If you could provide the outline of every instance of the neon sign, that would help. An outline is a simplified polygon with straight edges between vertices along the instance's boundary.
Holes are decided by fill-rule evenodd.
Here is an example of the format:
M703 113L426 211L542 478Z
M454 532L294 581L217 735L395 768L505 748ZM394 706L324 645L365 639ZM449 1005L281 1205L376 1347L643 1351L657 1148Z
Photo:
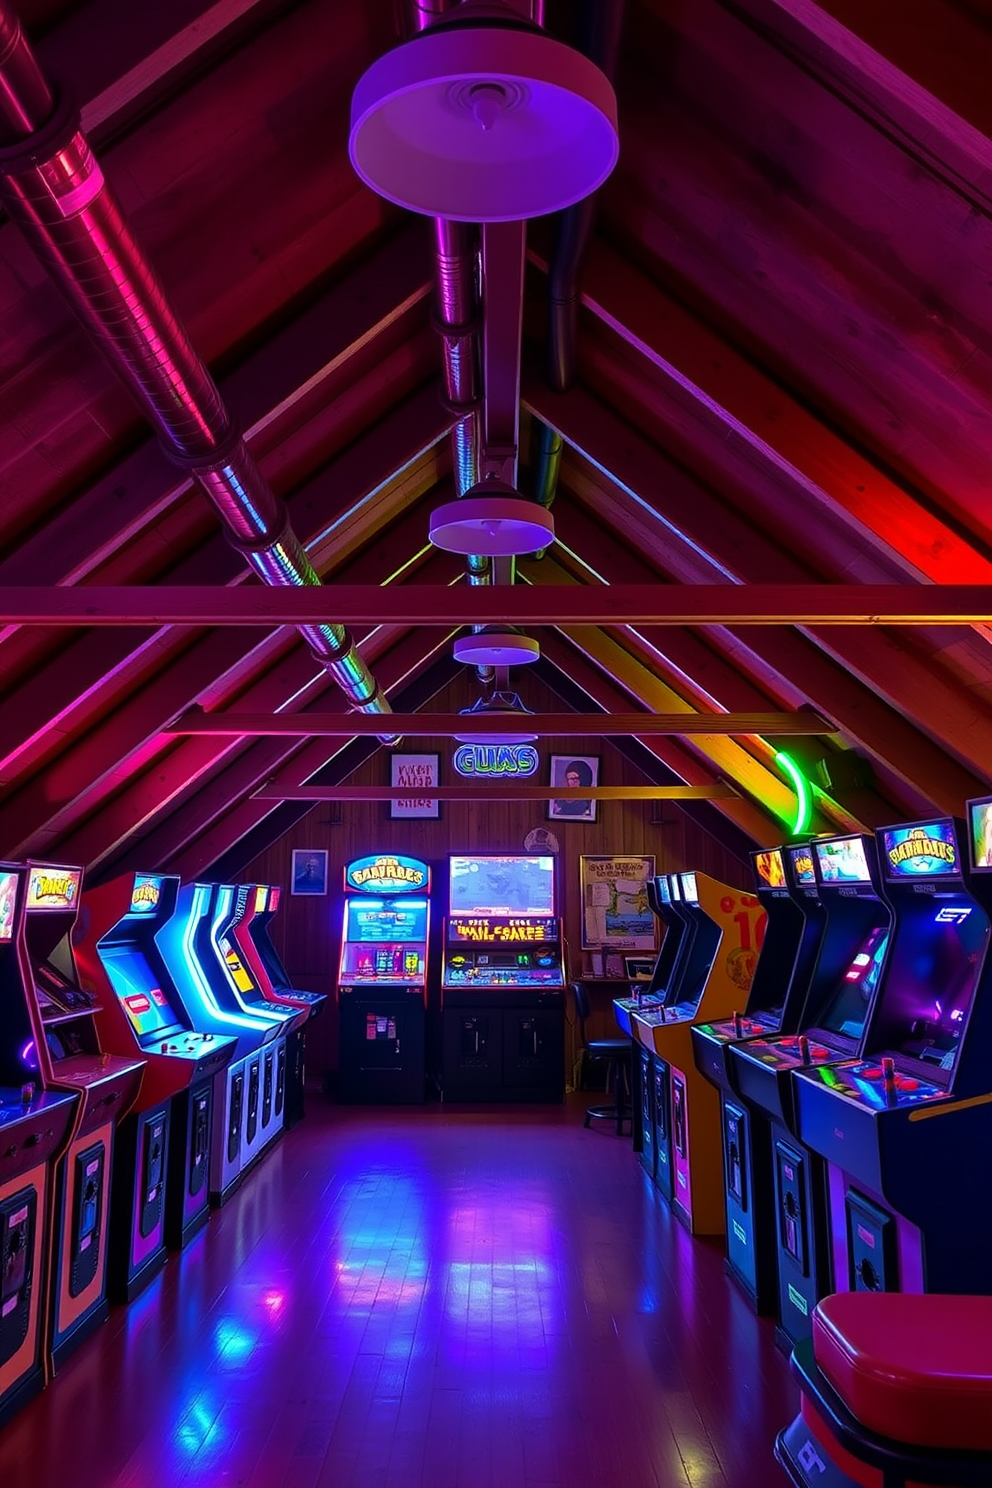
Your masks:
M531 744L500 744L496 745L464 744L455 749L453 763L456 773L464 777L508 777L519 778L533 776L538 769L539 759L537 751Z
M957 848L952 823L948 821L936 821L913 826L884 829L881 835L888 873L893 877L920 877L953 873L957 872Z
M429 888L430 868L423 861L402 855L380 855L364 857L354 861L345 869L345 886L350 889L366 893L381 894L400 894Z

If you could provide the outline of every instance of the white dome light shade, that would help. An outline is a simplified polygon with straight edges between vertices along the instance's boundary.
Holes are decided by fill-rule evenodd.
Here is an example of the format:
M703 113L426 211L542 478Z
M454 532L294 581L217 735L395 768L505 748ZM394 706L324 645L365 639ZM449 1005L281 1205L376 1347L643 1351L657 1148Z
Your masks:
M592 194L611 173L619 153L615 91L601 70L579 52L539 32L483 27L429 30L377 60L360 80L353 94L349 154L357 174L379 195L416 213L468 222L516 221L561 210Z
M429 536L432 544L449 552L504 557L538 552L554 542L554 524L550 512L543 507L518 495L484 495L479 497L466 496L437 508L431 515Z
M536 640L514 631L489 630L457 637L452 648L455 660L473 666L506 667L535 662L540 659L540 646Z

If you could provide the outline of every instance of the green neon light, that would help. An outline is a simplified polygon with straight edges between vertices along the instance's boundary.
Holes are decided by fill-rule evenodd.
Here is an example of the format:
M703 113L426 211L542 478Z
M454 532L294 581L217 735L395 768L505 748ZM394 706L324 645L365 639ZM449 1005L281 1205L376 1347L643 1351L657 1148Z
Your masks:
M812 813L813 801L809 783L791 756L782 750L775 754L775 762L790 781L796 794L796 818L792 828L793 834L798 835L808 830Z

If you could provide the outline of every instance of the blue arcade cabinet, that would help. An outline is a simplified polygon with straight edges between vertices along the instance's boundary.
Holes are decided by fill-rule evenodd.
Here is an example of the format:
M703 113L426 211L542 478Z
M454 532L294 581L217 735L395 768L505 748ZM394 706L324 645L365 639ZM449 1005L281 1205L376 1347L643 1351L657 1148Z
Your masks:
M214 911L218 885L192 882L179 888L174 915L158 930L156 941L172 984L192 1027L199 1032L234 1037L237 1042L230 1064L215 1077L210 1166L210 1202L216 1207L225 1202L240 1184L248 1166L262 1149L262 1132L259 1118L262 1083L262 1049L280 1036L283 1022L232 1006L211 932L218 919Z
M981 828L990 802L969 802L969 822L941 817L877 830L885 895L896 917L892 940L857 1060L799 1072L796 1079L797 1128L803 1144L826 1161L834 1291L859 1290L985 1294L992 1291L992 1056L991 865L980 862Z

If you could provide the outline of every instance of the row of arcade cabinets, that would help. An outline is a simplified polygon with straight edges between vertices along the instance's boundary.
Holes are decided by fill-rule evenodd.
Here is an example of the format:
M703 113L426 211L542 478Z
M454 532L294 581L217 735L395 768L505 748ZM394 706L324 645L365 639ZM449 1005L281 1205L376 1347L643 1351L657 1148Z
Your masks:
M649 901L663 928L663 939L652 977L644 988L614 1002L617 1022L634 1039L634 1138L644 1164L665 1200L693 1233L718 1234L723 1228L723 1186L719 1169L709 1159L720 1150L720 1103L716 1092L697 1070L692 1054L691 1027L698 1019L727 1017L748 995L765 929L766 912L757 896L731 887L703 873L687 872L658 876L649 888Z
M777 1314L779 1341L786 1349L810 1336L812 1306L827 1293L852 1289L988 1293L992 1244L992 956L989 951L992 899L992 797L967 803L967 820L942 818L754 854L760 894L769 904L768 930L745 1012L693 1030L698 1066L721 1092L723 1169L729 1271L756 1308Z
M561 923L555 912L555 859L549 855L454 855L449 858L448 909L442 929L440 1079L444 1101L562 1100L564 1088L564 1011L565 979ZM384 855L358 859L345 868L345 900L338 984L339 1020L339 1099L351 1102L416 1102L425 1097L430 883L429 866L412 858Z
M0 1081L3 1085L0 1160L0 1420L19 1405L108 1311L108 1299L129 1300L159 1272L169 1248L182 1248L283 1124L287 1103L280 1049L315 1005L307 994L291 993L266 929L279 892L258 886L179 885L178 878L133 873L81 895L82 870L32 863L0 866ZM255 1135L251 1136L251 1089L257 1088Z

